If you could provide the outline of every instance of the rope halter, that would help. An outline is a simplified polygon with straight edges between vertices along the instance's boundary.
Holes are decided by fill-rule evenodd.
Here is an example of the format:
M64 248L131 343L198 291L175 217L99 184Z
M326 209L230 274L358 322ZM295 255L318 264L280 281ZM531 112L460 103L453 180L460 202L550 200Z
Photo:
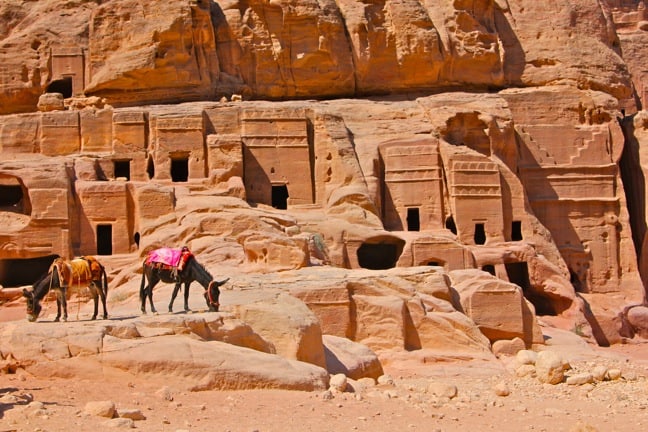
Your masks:
M206 295L208 302L209 306L213 306L213 307L217 308L221 305L218 301L214 301L212 294L212 285L217 282L213 280L211 280L206 290Z

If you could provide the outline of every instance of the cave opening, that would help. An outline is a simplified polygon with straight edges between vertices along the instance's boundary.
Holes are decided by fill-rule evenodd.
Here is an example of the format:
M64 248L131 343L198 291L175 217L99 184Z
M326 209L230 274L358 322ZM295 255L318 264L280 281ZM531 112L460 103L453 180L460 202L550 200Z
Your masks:
M361 267L372 270L384 270L396 267L395 266L399 255L397 245L389 243L379 243L377 244L363 243L357 252L358 262Z
M52 263L59 256L54 254L41 257L29 258L0 259L0 285L7 288L14 288L28 285L32 285L43 275L48 271Z
M510 282L511 282L519 286L522 290L524 296L528 301L532 303L536 311L536 315L541 316L556 316L557 314L556 306L548 296L533 290L530 281L528 268L528 264L525 262L518 262L516 263L509 263L505 264L505 268Z
M73 90L73 86L72 77L64 77L61 79L55 80L50 83L46 89L46 93L59 93L63 95L63 98L68 98L72 97Z

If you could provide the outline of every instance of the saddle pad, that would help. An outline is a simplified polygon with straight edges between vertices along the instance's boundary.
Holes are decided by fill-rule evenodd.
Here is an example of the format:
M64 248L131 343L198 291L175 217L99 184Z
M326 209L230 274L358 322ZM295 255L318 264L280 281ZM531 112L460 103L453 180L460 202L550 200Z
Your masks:
M65 286L72 284L84 283L93 279L90 266L86 260L79 258L77 258L67 262L60 258L54 261L50 267L50 271L57 271L62 285Z
M177 249L164 247L149 252L147 257L146 264L159 263L167 265L173 267L177 267L180 261L182 253L182 249Z
M71 281L83 281L92 280L92 275L89 263L84 259L78 258L70 261L71 273Z

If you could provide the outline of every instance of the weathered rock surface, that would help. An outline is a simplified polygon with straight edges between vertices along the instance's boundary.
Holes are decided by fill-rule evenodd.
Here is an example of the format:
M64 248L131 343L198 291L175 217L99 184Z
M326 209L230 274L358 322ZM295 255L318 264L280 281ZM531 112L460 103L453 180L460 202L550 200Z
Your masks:
M92 366L124 371L134 375L146 374L164 376L171 380L184 381L186 388L194 390L264 388L280 388L311 391L328 388L328 374L324 368L256 350L256 343L249 347L234 345L243 344L249 339L238 337L235 325L224 325L232 318L217 314L180 317L174 316L126 320L115 323L107 321L93 323L39 324L30 327L22 324L2 326L2 357L11 356L27 371L37 376L79 377L84 376L91 378L96 372Z
M0 6L4 26L0 30L2 70L0 114L34 110L39 96L55 82L73 78L66 88L72 95L83 94L105 97L111 105L215 99L236 93L252 98L333 97L443 89L450 87L500 88L510 86L533 86L559 83L603 91L621 99L630 99L630 75L618 50L612 14L597 1L588 0L572 6L555 1L529 3L523 0L504 3L492 0L467 4L445 0L372 3L349 1L311 0L297 4L286 0L239 2L173 0L161 3L143 3L133 0L115 0L108 2L69 1L61 10L54 1L28 2L10 0ZM545 25L547 15L553 17L550 31ZM46 31L52 27L63 29L54 33Z
M44 327L3 324L0 351L3 371L24 367L36 374L86 373L81 357L130 373L175 374L187 365L193 389L271 387L301 389L327 389L328 361L338 362L328 372L377 378L381 359L399 355L488 357L544 344L541 324L563 328L604 346L648 336L645 287L648 273L644 145L648 137L644 64L645 3L587 0L572 4L555 1L336 1L327 0L234 2L177 0L145 3L133 0L42 2L10 0L0 3L0 297L19 304L10 289L33 284L54 256L99 255L110 270L112 310L136 303L142 257L153 247L187 245L216 276L230 277L232 286L223 296L224 315L129 319L105 323L77 323L43 332ZM550 366L520 369L550 383L559 374Z

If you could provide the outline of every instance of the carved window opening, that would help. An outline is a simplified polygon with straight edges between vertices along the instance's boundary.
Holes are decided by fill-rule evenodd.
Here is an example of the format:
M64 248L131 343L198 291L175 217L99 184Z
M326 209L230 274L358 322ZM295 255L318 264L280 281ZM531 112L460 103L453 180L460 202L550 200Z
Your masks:
M445 223L445 227L454 234L456 235L457 233L457 229L454 220L452 216L450 216L446 219Z
M486 272L492 274L490 275L496 276L496 273L494 265L488 264L483 266L482 265L482 270Z
M284 183L283 185L272 185L272 189L271 193L272 195L271 199L272 203L272 207L283 210L287 210L287 204L289 196L287 187Z
M477 245L482 245L486 243L486 239L485 228L483 223L476 223L475 226L474 239L474 243Z
M72 77L64 77L61 79L52 81L47 87L46 93L59 93L63 95L63 98L68 98L72 97L73 90L73 86Z
M140 233L138 232L137 231L134 235L134 241L136 244L139 249L140 243Z
M9 212L27 215L31 215L31 206L28 193L26 188L20 179L12 176L0 177L0 212Z
M48 256L24 259L0 259L0 285L7 288L12 287L19 287L33 284L47 271L54 260L59 255L46 255Z
M125 178L128 182L130 179L130 163L129 159L124 161L113 161L114 167L114 178Z
M363 268L374 270L383 270L393 268L395 267L398 257L398 250L397 245L388 243L374 244L363 243L357 252L358 261L359 265Z
M6 211L19 213L23 213L23 191L21 185L0 185L0 211Z
M189 173L188 157L175 157L171 159L171 177L173 182L187 182Z
M420 221L419 208L407 208L407 223L408 231L420 231Z
M511 231L511 240L514 241L519 241L523 240L522 231L521 227L522 229L521 221L514 221L512 222Z
M153 159L150 156L147 161L147 175L149 179L149 180L154 178L155 174L155 167Z
M96 241L97 245L97 255L112 255L112 225L106 224L97 225L97 229L96 233L97 237Z

